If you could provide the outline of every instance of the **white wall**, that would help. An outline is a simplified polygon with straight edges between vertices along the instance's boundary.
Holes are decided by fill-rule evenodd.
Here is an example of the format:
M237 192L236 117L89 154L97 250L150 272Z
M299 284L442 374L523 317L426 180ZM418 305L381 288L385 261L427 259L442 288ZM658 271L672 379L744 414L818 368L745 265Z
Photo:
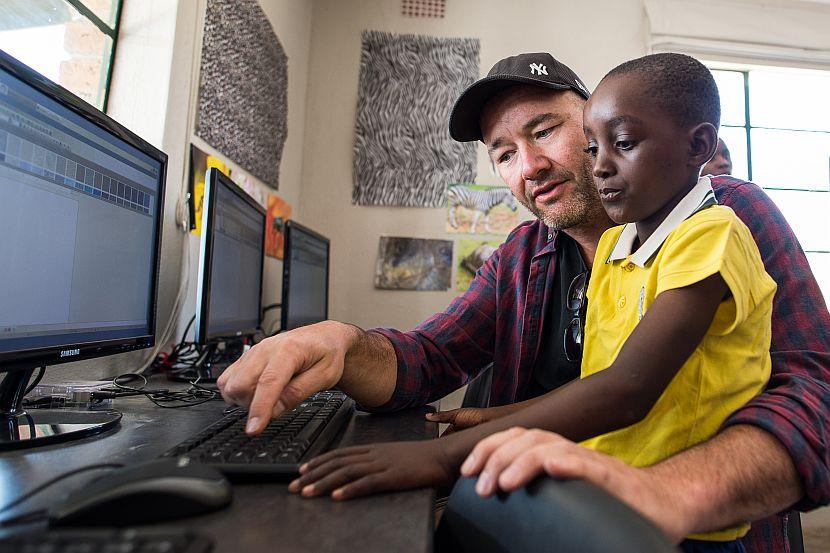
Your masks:
M112 93L112 115L118 119L121 103L139 106L124 123L150 137L159 129L142 127L161 125L163 149L170 155L162 269L163 282L159 299L160 315L159 336L169 318L180 284L184 284L184 299L175 326L174 338L178 339L195 311L199 236L179 231L173 223L178 205L178 219L182 219L183 199L189 176L189 149L191 141L204 151L218 155L227 161L233 170L241 169L194 134L199 82L199 67L206 0L180 0L177 13L169 9L171 2L158 1L167 11L142 2L126 2L124 16L127 21L135 21L138 37L132 38L128 29L122 32L120 51L129 59L116 59L116 66L123 69L129 82L114 79ZM259 0L288 57L288 131L281 162L279 195L298 209L306 107L307 72L311 25L312 3L287 0ZM172 59L167 99L164 103L155 90L147 90L144 99L136 81L149 74L158 74L165 54ZM282 263L266 257L263 303L279 302ZM156 28L175 27L173 43L158 40ZM144 34L148 35L146 44L135 44ZM129 16L126 5L138 13L136 17ZM156 107L161 113L147 112L148 107ZM270 190L255 178L251 177L265 191ZM167 82L155 83L163 91Z
M364 207L351 205L353 141L362 30L371 30L453 37L478 37L481 42L481 75L501 58L523 52L548 51L579 73L591 88L613 65L645 53L644 13L642 0L601 0L589 3L560 0L527 0L511 2L500 0L450 0L444 19L407 18L401 15L399 0L316 0L314 5L309 82L308 109L300 220L332 238L331 317L364 326L390 326L410 328L431 314L446 307L457 292L426 292L374 290L373 279L379 236L390 235L430 238L450 238L445 232L446 209ZM499 179L491 174L483 149L479 146L478 182L496 184Z

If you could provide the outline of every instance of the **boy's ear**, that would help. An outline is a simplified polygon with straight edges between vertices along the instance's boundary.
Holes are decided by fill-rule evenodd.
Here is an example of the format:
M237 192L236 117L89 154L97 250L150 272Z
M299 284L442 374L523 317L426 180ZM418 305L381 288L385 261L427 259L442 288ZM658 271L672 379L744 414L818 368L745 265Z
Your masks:
M717 130L711 123L705 122L697 125L689 131L689 143L690 147L689 154L689 161L690 165L700 168L704 165L714 156L717 149L718 139Z

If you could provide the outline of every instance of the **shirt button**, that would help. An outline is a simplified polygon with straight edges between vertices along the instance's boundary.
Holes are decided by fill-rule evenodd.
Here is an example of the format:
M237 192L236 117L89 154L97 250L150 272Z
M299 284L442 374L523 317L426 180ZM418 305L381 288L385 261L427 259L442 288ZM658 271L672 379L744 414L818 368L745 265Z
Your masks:
M553 236L552 234L548 234L547 237L548 240L552 240Z
M633 271L635 267L633 263L629 263L629 264L625 266L625 270L629 272Z
M618 308L623 309L626 303L626 299L625 296L621 296L618 301Z

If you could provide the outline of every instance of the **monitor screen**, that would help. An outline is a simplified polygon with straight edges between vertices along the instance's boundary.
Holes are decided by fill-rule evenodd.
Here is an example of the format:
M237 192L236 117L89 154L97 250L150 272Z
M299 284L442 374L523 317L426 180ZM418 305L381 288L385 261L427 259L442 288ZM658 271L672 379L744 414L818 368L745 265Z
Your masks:
M203 234L201 243L196 330L197 341L203 344L214 338L252 334L259 328L261 317L261 298L266 214L264 208L221 172L213 168L207 172L202 223Z
M163 192L167 156L101 113L0 51L0 261L0 369L20 364L50 364L153 346Z
M293 221L286 221L281 310L281 326L283 331L322 321L328 319L328 285L330 244L328 239L309 229Z

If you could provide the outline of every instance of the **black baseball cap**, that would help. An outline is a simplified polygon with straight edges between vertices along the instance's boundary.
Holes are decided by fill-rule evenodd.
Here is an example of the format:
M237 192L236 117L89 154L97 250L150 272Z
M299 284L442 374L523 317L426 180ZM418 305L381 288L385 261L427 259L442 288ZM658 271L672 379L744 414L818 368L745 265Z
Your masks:
M460 142L482 140L480 125L480 115L485 104L500 91L518 84L529 84L556 90L573 90L585 99L589 97L588 89L578 76L568 67L555 59L548 53L525 53L503 59L495 64L487 76L470 85L458 98L450 114L449 131L452 138Z

